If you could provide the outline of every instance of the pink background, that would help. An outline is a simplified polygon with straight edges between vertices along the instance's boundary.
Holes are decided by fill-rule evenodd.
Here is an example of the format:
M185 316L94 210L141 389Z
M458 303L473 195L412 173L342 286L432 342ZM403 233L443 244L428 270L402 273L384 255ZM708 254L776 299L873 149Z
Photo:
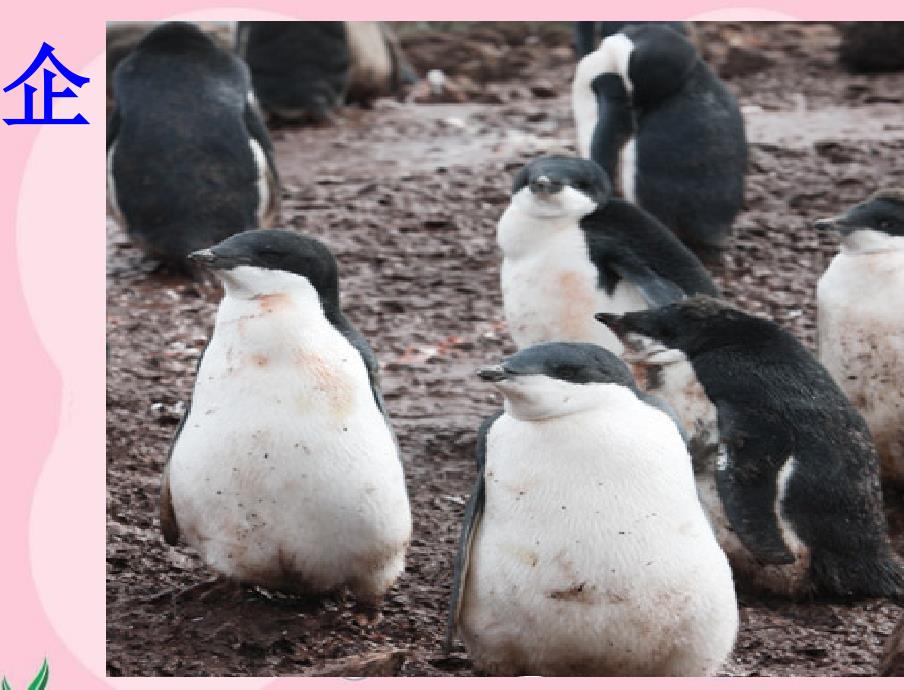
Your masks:
M221 2L80 2L58 7L33 2L5 8L0 28L0 82L7 85L30 63L42 41L50 42L65 65L92 80L57 115L85 114L91 126L0 126L0 303L5 335L0 367L0 423L7 444L0 456L0 671L15 690L25 689L47 655L51 665L50 690L108 688L252 688L351 683L340 679L105 679L105 177L104 172L105 20L293 18L319 19L458 20L548 20L596 18L747 20L912 19L906 3L884 0L869 2L806 2L775 0L744 8L717 1L643 2L637 12L626 3L566 2L562 13L551 2L465 0L461 10L419 2L383 3L338 2L315 5L302 1L248 2L249 9L221 8ZM789 684L785 679L710 679L646 680L627 681L644 686L677 683L693 688L725 683ZM482 679L419 679L411 682L492 685L509 682L547 687L555 680L530 678L511 681ZM22 93L0 94L0 116L15 117L22 113ZM908 419L918 383L913 359L905 367ZM905 500L906 561L914 554L912 504ZM916 60L916 25L907 20L905 44L909 64ZM610 680L564 680L581 687L609 687ZM392 687L407 679L365 679L361 684ZM808 683L868 683L871 679L809 679ZM913 628L907 627L907 676L912 668ZM908 104L917 97L917 80L906 81ZM912 343L917 321L907 319L907 343ZM916 172L915 157L906 155L906 174ZM911 450L917 437L908 424L906 444ZM908 496L914 496L913 472L908 474ZM908 296L916 283L908 271ZM903 684L907 680L889 679L873 681ZM914 259L908 238L908 261Z

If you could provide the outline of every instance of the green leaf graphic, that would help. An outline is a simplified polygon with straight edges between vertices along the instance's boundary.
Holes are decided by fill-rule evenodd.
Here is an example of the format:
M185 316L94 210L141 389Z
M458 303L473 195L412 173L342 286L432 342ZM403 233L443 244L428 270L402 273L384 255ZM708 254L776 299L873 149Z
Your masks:
M28 690L44 690L48 682L49 676L49 668L47 659L45 659L36 677L28 686ZM6 690L6 688L2 689Z
M10 686L6 678L4 677L3 676L2 683L0 683L0 690L11 690Z

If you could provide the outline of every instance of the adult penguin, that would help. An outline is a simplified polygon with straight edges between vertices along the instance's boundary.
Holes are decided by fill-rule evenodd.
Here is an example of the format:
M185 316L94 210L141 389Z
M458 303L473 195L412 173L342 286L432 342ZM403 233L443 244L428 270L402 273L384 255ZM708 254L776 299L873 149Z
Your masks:
M714 260L725 246L734 219L743 203L747 148L743 121L736 99L703 60L689 40L668 26L636 25L604 39L599 48L581 60L577 68L572 93L579 154L598 162L607 172L619 194L651 213L707 261Z

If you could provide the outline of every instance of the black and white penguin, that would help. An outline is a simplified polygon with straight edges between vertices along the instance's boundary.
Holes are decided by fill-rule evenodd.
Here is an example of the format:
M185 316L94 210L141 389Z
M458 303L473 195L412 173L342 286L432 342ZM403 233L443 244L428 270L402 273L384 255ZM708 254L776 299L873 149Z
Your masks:
M212 245L239 231L266 226L278 218L281 194L269 135L254 104L246 65L237 57L219 47L195 25L173 21L154 28L118 66L115 72L115 106L107 124L108 201L111 213L128 234L152 254L171 262L184 263L189 253Z
M518 348L549 341L589 341L621 354L624 348L614 334L593 319L598 310L622 313L666 304L694 294L719 294L705 268L659 221L629 202L611 196L608 177L595 162L574 157L546 156L527 163L514 177L510 204L498 222L497 239L502 252L501 281L505 314L510 334Z
M306 594L330 592L348 588L356 595L361 615L369 618L402 570L412 525L403 471L377 383L377 365L370 348L340 310L336 259L318 240L278 229L243 232L191 257L218 275L226 291L217 311L214 332L200 359L191 405L177 433L163 477L160 519L167 544L177 544L180 534L213 569L233 581Z
M574 23L574 31L576 55L579 59L591 52L596 48L598 38L602 39L619 32L628 26L649 24L656 25L665 25L691 38L691 29L689 23L680 21L638 21L634 22L592 21L579 21Z
M402 85L415 80L414 73L402 53L396 35L382 22L272 22L251 21L238 23L237 48L251 68L258 102L266 112L282 120L324 122L329 120L334 109L347 101L368 105L377 97L396 94Z
M476 669L494 675L714 675L732 649L738 625L737 605L730 567L697 500L690 461L678 430L666 414L641 399L627 367L608 350L588 343L547 343L524 349L498 365L480 368L479 377L494 384L505 398L504 412L487 419L480 429L477 450L478 477L467 507L456 559L446 647L449 653L456 626Z
M837 231L841 237L841 249L817 284L818 355L821 362L865 419L874 437L881 461L882 478L903 482L904 440L904 253L903 189L880 191L841 216L815 221L816 228L823 231Z
M573 85L572 97L579 155L596 161L606 170L620 195L651 213L705 259L714 259L725 245L733 221L743 202L747 149L743 119L734 96L700 57L690 40L668 26L648 25L630 26L603 40L599 48L579 61Z
M717 418L718 444L710 464L695 466L699 496L740 584L788 597L827 596L849 599L878 596L903 597L903 567L889 545L882 505L878 459L867 425L814 356L793 337L772 322L748 314L704 295L660 308L622 315L598 314L598 318L630 343L631 333L681 351L687 356Z
M106 83L107 109L111 108L114 88L114 71L119 63L133 51L141 40L154 28L164 22L120 21L108 21L106 25ZM232 51L234 43L231 30L232 22L220 22L206 21L195 24L219 46Z

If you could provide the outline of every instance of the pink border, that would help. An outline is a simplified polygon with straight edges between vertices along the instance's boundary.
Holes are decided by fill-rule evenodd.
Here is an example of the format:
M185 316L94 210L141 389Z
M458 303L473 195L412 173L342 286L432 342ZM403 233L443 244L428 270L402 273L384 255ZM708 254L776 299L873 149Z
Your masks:
M291 687L305 679L105 679L104 509L105 501L104 379L105 270L104 205L104 23L106 19L229 19L286 17L317 19L561 19L550 3L468 0L458 9L415 1L381 5L351 1L312 6L302 1L249 2L250 9L221 9L221 3L152 2L118 3L107 0L52 8L34 3L7 9L0 30L0 81L18 75L44 39L52 43L66 64L93 79L79 98L79 110L93 123L87 127L0 127L2 151L0 289L6 337L0 368L5 394L0 401L0 415L8 444L0 464L0 573L0 671L16 690L26 687L46 655L52 661L51 688L126 688ZM641 4L641 13L624 6L622 14L647 19L913 19L914 11L893 0L830 2L767 1L752 7L733 7L729 2L673 1ZM496 686L505 679L366 679L363 683L389 688L405 682L456 683ZM612 4L580 1L566 4L566 18L610 15ZM789 684L789 679L680 679L671 682L694 688L719 683ZM912 358L906 365L908 418L918 382ZM907 61L917 64L916 24L907 20ZM20 110L19 94L0 94L0 112L7 116ZM808 679L809 684L869 683L872 679ZM582 687L605 687L610 680L573 679L565 682ZM548 687L552 679L527 678L509 682ZM663 687L669 680L629 680L630 685ZM308 679L311 684L331 685L350 682L338 679ZM919 89L916 80L906 82L910 104ZM907 340L912 343L917 321L908 317ZM914 525L914 509L906 500L906 525ZM916 549L913 537L904 541L909 560ZM906 444L913 449L916 436L909 426ZM908 491L914 495L913 474L908 474ZM916 157L908 154L905 163L913 170ZM916 282L908 274L908 295ZM910 627L906 645L914 648Z

